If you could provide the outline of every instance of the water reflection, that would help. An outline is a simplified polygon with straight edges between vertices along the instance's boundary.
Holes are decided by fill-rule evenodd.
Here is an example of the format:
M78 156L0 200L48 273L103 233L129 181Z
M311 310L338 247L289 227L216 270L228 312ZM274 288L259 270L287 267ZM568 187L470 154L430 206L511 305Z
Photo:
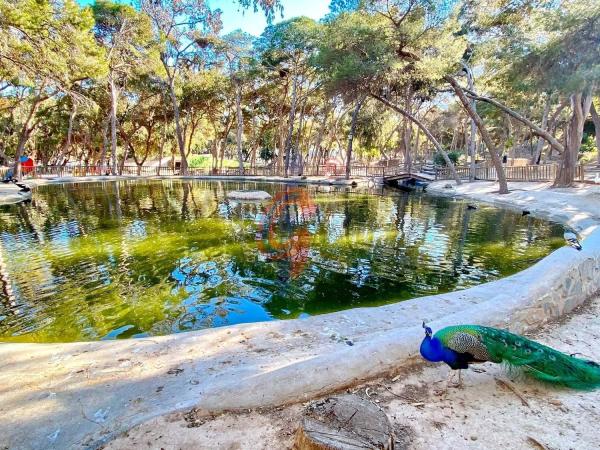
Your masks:
M563 243L561 226L486 206L470 212L463 202L401 193L370 193L329 187L303 188L269 184L165 180L143 183L128 181L39 187L31 204L0 207L0 337L5 340L60 341L120 338L164 334L238 323L310 315L359 306L369 306L463 288L522 270ZM226 199L227 190L265 189L274 196L267 202L236 202Z

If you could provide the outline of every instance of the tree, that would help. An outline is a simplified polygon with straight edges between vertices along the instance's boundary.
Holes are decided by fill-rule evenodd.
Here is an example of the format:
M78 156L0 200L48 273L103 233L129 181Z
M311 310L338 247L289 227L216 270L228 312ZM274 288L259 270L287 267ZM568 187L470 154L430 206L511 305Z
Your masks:
M154 63L153 58L157 56L152 40L152 32L149 20L147 16L138 12L131 6L106 0L97 0L92 7L95 20L94 32L97 40L106 50L106 56L108 67L108 78L107 82L110 95L110 110L109 114L111 143L112 167L112 173L117 174L117 114L119 97L129 78L136 74L151 69ZM98 164L104 166L104 154Z
M46 0L0 0L0 76L10 88L6 91L8 96L23 96L23 101L18 102L21 118L15 152L14 174L18 177L22 176L20 158L24 153L28 141L39 122L36 116L42 104L54 98L67 95L83 98L77 87L85 80L98 76L104 72L103 52L96 44L93 36L90 31L93 24L93 18L90 9L82 9L72 0L57 3Z
M250 66L252 55L252 46L254 38L251 35L240 30L237 30L223 37L223 42L219 49L226 61L227 71L235 86L236 121L237 121L236 144L239 167L242 174L244 170L243 143L243 132L244 126L242 108L242 99L244 86L251 79Z
M382 11L373 3L369 15L362 12L344 13L329 24L320 45L315 63L321 70L326 89L340 94L347 99L359 98L363 94L371 96L397 112L420 128L444 158L458 184L462 183L445 151L425 125L410 111L419 103L430 100L434 85L455 61L451 56L464 44L450 39L448 30L443 30L424 37L429 31L429 25L425 22L422 12L410 5L407 11L391 8L389 2ZM404 103L404 107L393 99L397 98Z
M187 161L185 147L185 138L181 123L180 108L176 84L183 69L195 68L197 70L203 66L202 50L212 45L221 26L220 15L220 10L212 11L204 0L140 0L141 10L150 17L156 37L161 41L163 47L160 53L160 59L164 69L165 84L171 100L174 113L175 130L181 159L181 174L187 174ZM265 12L268 18L272 18L275 10L280 7L278 0L239 0L240 4L245 7L252 5L256 8L261 7Z
M291 77L290 109L288 115L288 125L283 148L283 152L280 152L280 158L283 158L284 170L284 176L287 177L289 173L296 115L300 96L304 83L309 79L311 67L309 63L312 52L315 50L320 33L320 27L315 21L306 17L299 17L267 27L257 44L261 55L262 64L269 69L278 72L281 78L286 79L286 89Z

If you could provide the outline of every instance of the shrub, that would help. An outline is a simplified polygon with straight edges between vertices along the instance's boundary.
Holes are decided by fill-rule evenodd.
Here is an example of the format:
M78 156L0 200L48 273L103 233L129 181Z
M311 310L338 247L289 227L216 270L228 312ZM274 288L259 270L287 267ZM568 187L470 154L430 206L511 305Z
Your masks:
M436 153L433 159L435 164L439 166L446 166L446 162L444 158L441 153ZM461 155L461 153L457 151L451 151L453 152L448 152L448 156L454 165L455 164L457 163Z

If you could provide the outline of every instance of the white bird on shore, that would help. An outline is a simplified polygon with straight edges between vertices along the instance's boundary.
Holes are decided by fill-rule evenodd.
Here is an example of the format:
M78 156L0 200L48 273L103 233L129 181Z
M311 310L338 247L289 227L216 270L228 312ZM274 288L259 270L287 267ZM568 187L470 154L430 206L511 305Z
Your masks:
M564 238L567 243L572 247L579 251L582 250L582 246L579 241L577 235L571 231L565 231L564 234Z

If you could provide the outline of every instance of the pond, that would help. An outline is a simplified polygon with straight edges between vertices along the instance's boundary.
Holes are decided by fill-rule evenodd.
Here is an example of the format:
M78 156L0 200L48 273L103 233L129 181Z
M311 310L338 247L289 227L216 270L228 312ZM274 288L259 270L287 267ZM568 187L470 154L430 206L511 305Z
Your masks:
M521 271L564 244L561 225L481 204L477 210L468 209L465 201L385 190L369 192L358 189L188 180L157 180L50 185L37 188L32 203L0 207L0 340L34 342L80 341L161 335L240 323L303 317L356 307L375 306L469 287ZM228 190L263 189L274 197L261 202L227 200Z

